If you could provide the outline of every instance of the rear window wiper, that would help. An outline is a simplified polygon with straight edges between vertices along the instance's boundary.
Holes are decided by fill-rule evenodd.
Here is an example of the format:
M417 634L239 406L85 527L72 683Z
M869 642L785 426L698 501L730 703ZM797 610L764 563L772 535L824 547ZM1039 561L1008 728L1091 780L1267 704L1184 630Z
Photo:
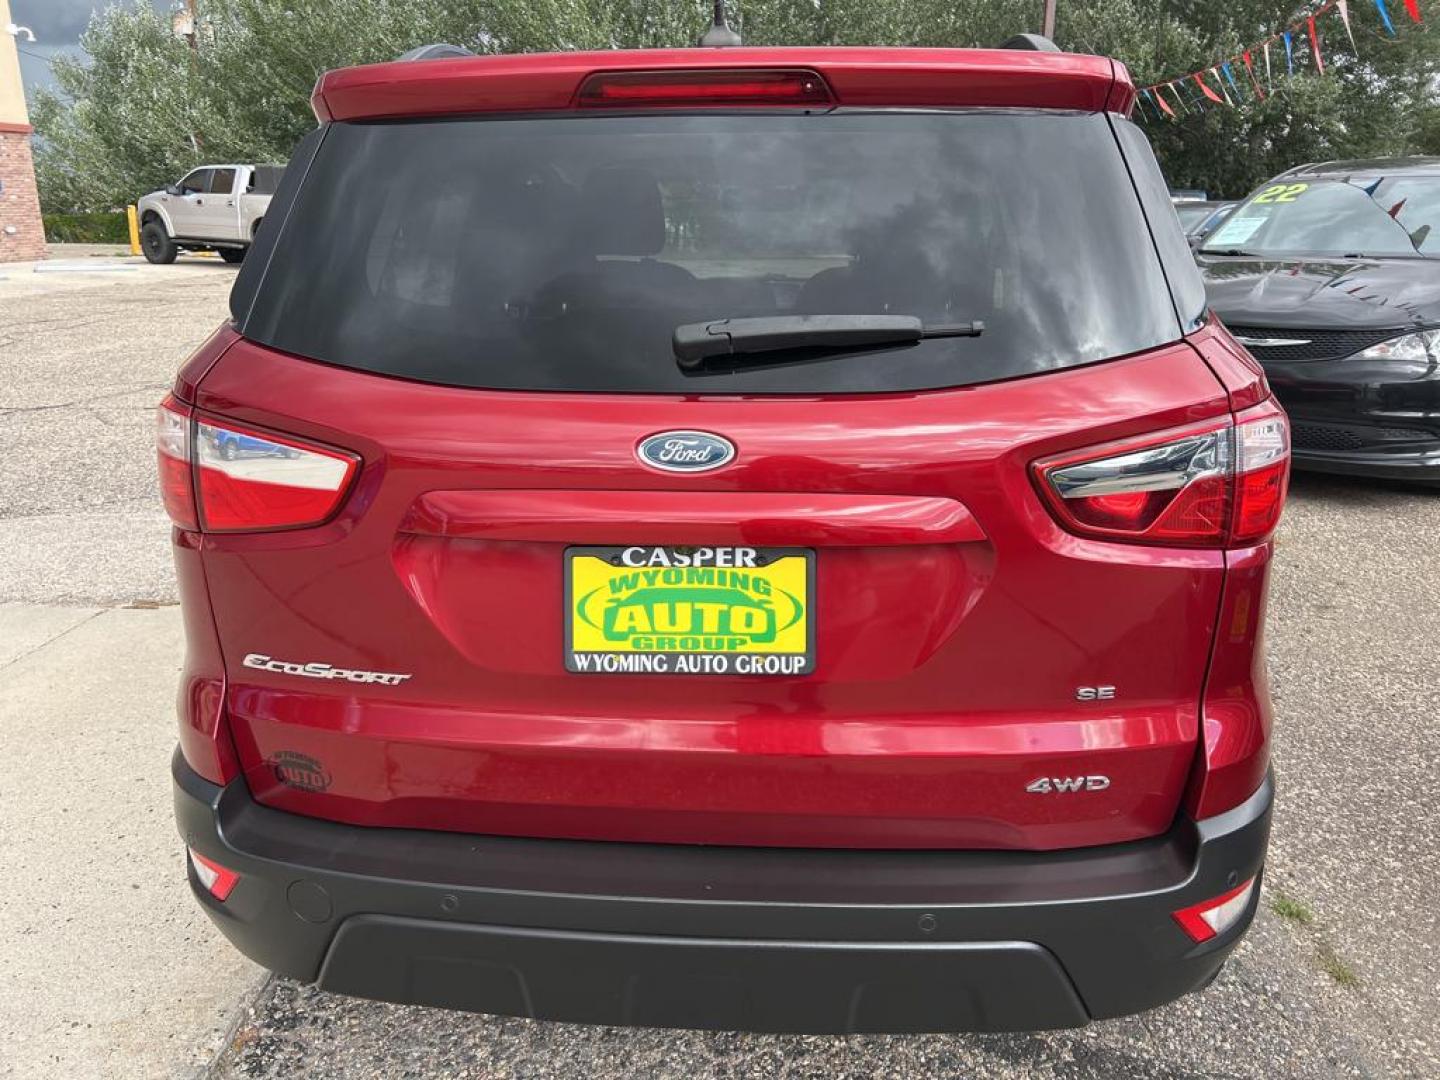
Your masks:
M673 348L679 368L691 372L717 360L735 360L744 364L743 357L759 357L762 364L767 353L786 352L806 353L807 358L821 359L827 354L850 352L863 348L910 344L929 338L980 336L984 330L983 322L926 325L919 317L898 315L801 315L747 318L727 318L677 326L673 333Z

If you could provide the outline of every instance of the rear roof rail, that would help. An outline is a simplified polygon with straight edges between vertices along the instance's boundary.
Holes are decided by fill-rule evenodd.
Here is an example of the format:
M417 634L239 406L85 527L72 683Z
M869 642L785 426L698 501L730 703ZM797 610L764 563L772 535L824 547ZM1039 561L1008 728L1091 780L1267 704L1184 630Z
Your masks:
M1050 39L1042 35L1030 33L1022 33L1011 36L997 47L1004 49L1046 52L1060 52L1059 47Z
M397 61L411 61L437 59L469 57L477 55L466 47L445 43L433 43L411 49L397 57Z

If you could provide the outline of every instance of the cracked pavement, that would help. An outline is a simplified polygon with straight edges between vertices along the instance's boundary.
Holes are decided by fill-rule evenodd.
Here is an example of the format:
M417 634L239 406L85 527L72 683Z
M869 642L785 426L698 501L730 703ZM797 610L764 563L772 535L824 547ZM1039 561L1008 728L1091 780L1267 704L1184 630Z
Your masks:
M1430 792L1440 768L1440 575L1440 492L1300 476L1280 536L1268 632L1276 705L1277 810L1261 915L1229 966L1210 989L1149 1014L1069 1032L983 1036L807 1038L577 1027L391 1006L323 995L285 980L261 980L200 915L185 892L169 806L167 769L179 648L179 611L129 608L174 600L166 522L155 491L151 415L183 358L223 318L232 269L211 261L182 261L171 267L39 276L0 266L0 527L0 870L0 1076L415 1077L539 1078L960 1077L1440 1077L1440 805Z

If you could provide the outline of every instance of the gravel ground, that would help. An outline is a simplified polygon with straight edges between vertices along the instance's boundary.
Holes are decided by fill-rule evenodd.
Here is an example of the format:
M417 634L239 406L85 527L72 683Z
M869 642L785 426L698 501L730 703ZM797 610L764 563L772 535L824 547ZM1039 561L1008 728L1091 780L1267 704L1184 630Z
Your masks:
M1301 476L1282 528L1270 615L1270 658L1278 711L1276 751L1279 796L1264 905L1253 931L1211 989L1141 1017L1040 1035L807 1038L592 1028L490 1018L323 996L283 980L272 980L254 1001L236 1004L236 1034L210 1072L215 1077L645 1077L699 1079L705 1077L1440 1077L1440 900L1440 811L1430 789L1440 771L1440 562L1440 493ZM150 413L184 355L222 319L231 269L199 260L169 268L30 276L12 267L0 271L0 424L9 452L0 457L0 600L112 604L173 599L165 521L154 496Z
M153 409L171 386L180 363L226 316L226 301L235 270L217 259L183 258L172 266L152 266L142 260L95 257L92 245L52 245L52 259L35 270L28 264L0 265L0 431L7 452L0 455L0 602L101 604L175 600L166 518L154 491Z

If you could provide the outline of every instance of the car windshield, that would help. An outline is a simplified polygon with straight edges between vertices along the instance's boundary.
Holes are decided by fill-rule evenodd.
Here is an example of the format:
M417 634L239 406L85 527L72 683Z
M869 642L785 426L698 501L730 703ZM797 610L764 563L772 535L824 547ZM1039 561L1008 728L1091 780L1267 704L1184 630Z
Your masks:
M1203 251L1218 253L1235 250L1256 255L1410 256L1440 257L1440 177L1418 176L1371 177L1284 182L1269 184L1239 207L1206 241Z
M1205 219L1209 217L1213 209L1212 205L1207 203L1182 203L1176 205L1175 209L1183 229L1188 231L1202 223Z
M1151 348L1181 336L1175 310L1109 119L1092 113L977 112L602 116L332 124L284 225L243 332L253 340L296 354L402 377L488 388L728 393L903 390L964 385L1087 363ZM984 322L983 336L940 338L828 357L824 365L781 364L703 377L678 370L671 340L677 327L718 320L799 315L911 315L927 325Z

